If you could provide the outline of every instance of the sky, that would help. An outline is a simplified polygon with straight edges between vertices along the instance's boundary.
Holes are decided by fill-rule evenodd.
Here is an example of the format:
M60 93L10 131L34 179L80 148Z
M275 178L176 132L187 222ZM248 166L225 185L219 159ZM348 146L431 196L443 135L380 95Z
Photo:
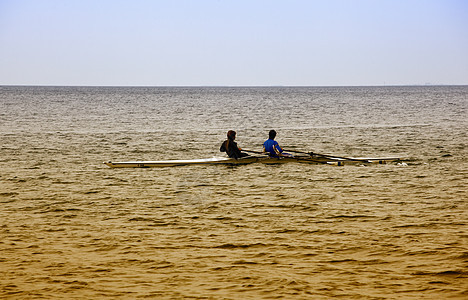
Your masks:
M145 0L0 0L0 85L131 86L333 86L420 85L431 84L468 85L468 0Z

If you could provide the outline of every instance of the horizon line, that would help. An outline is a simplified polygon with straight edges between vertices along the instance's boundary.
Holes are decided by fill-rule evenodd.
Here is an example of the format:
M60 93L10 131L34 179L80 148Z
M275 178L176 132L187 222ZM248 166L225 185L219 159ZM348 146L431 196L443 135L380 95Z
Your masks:
M468 86L468 84L394 84L372 85L73 85L65 85L43 84L0 84L0 87L117 87L128 87L157 88L285 88L318 87L418 87L451 86Z

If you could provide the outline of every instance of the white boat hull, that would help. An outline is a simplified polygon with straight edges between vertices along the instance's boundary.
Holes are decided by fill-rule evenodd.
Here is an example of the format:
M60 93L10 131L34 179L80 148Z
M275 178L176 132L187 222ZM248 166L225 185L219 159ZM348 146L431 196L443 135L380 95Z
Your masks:
M237 159L222 157L217 157L202 159L180 160L147 161L133 161L115 162L109 161L103 163L112 168L141 168L164 167L168 167L192 165L213 165L218 164L231 165L235 165L255 163L274 164L294 162L298 163L317 164L328 164L341 166L351 164L367 164L371 163L382 164L401 161L397 158L363 158L341 159L335 159L316 157L318 158L306 157L290 157L276 158L251 156L235 160Z
M185 160L174 160L152 161L137 161L115 162L105 162L106 165L113 168L138 168L161 167L169 167L189 165L224 164L232 164L236 163L236 160L231 158L214 157L214 158L199 159ZM242 160L243 163L251 163L256 161L256 157L253 161L250 160L245 162Z

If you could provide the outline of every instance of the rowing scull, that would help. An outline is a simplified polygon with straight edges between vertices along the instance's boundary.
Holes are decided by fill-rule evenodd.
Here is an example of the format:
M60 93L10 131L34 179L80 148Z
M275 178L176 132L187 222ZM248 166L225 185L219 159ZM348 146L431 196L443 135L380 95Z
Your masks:
M370 163L383 164L394 162L399 162L400 158L361 158L339 159L335 159L323 157L316 157L304 156L273 158L266 156L250 156L238 159L223 157L217 157L202 159L178 160L145 161L131 161L115 162L109 161L103 163L112 168L140 168L163 167L168 167L192 165L214 165L218 164L229 165L236 165L256 163L273 164L287 163L291 162L313 164L325 164L342 166L349 164L366 164Z

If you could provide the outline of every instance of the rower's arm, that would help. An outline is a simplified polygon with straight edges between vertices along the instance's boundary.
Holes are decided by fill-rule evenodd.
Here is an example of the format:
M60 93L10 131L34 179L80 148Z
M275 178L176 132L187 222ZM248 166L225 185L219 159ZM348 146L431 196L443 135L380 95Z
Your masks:
M282 154L280 154L284 151L278 146L280 145L273 145L273 148L275 152L278 156L282 156Z
M227 152L227 150L225 146L226 142L223 142L220 147L220 152Z

